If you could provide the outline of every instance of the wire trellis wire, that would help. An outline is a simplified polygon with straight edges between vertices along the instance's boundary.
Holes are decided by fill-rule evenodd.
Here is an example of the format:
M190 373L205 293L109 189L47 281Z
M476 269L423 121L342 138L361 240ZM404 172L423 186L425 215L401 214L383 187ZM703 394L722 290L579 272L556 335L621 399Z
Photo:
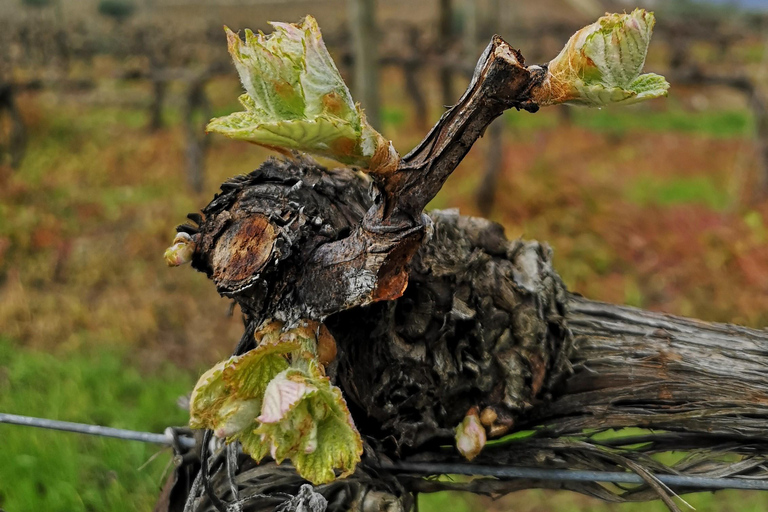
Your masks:
M599 471L549 469L526 467L502 466L492 466L463 463L438 463L400 461L396 462L379 462L376 466L387 471L428 475L451 474L495 477L502 479L529 479L570 482L601 482L631 484L644 484L643 478L635 473ZM4 413L0 413L0 423L34 427L157 444L172 446L177 440L182 447L192 449L195 445L195 439L187 436L174 436L170 428L161 434L40 418ZM743 478L721 478L658 474L654 477L666 485L678 487L712 489L768 490L768 481Z

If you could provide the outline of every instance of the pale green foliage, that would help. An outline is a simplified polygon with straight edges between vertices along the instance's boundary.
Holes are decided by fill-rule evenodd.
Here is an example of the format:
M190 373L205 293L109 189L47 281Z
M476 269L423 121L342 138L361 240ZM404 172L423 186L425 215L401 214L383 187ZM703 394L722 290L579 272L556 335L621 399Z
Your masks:
M331 385L328 378L318 373L309 376L301 370L289 369L270 382L264 401L263 414L258 418L261 423L255 432L261 434L265 443L269 443L272 456L279 462L289 457L303 477L316 484L332 481L335 477L334 468L343 469L343 477L353 471L360 458L362 443L339 389ZM270 402L275 405L271 408L267 407Z
M190 399L190 425L194 428L210 428L218 437L227 438L236 435L249 425L260 412L263 397L269 381L290 365L284 355L298 348L297 342L285 342L281 343L265 343L241 356L236 356L221 362L202 375L194 389Z
M258 461L270 454L278 463L290 458L301 476L315 484L325 483L335 479L335 470L340 470L343 476L353 473L362 453L362 442L339 389L333 386L316 360L315 339L311 323L283 332L278 323L271 323L257 333L258 347L248 352L219 363L201 377L190 399L191 427L212 429L218 437L240 441L244 451Z
M315 19L308 15L300 24L272 23L275 32L268 36L245 30L245 41L227 28L228 46L246 93L239 98L245 111L214 119L207 125L207 131L220 133L231 138L248 141L275 149L306 151L335 159L346 164L372 168L398 158L390 142L386 140L368 124L359 105L355 105L347 88L325 46Z
M663 77L655 74L640 74L644 65L655 19L653 14L641 9L636 9L630 14L608 14L589 26L583 28L573 35L558 56L549 63L550 87L547 96L539 101L542 105L566 102L588 106L603 106L615 103L629 104L667 95L669 85Z

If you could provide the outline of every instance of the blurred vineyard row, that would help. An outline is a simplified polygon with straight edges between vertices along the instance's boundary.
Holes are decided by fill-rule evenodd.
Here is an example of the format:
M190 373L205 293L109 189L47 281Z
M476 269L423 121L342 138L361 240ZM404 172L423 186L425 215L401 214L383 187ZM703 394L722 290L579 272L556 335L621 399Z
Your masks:
M229 353L243 330L238 316L201 273L166 267L161 255L172 239L175 225L208 202L226 177L253 170L271 154L254 146L201 135L205 117L234 111L240 87L228 60L221 24L265 29L267 19L294 21L309 12L317 17L343 74L352 80L355 56L346 22L346 2L187 5L159 0L137 3L124 15L99 14L99 2L53 2L43 6L0 5L0 87L12 91L13 108L0 111L0 411L150 430L186 420L175 399L191 386L199 371ZM693 8L679 12L657 6L659 24L647 67L673 77L670 98L630 108L590 110L563 107L532 114L511 111L497 122L497 134L479 142L431 206L487 215L503 224L508 236L545 240L554 248L556 265L570 289L593 298L706 319L763 327L768 326L768 202L765 198L763 120L755 104L765 87L768 38L763 14ZM542 0L535 5L485 0L473 15L462 0L451 2L448 43L438 21L442 2L397 2L378 5L380 128L403 154L416 144L442 112L447 88L456 99L468 81L467 63L475 60L490 32L497 30L535 63L551 58L574 29L602 13L588 13L591 3ZM152 504L168 454L138 470L155 448L3 427L0 448L0 508L10 510L145 510ZM528 493L505 499L519 510L652 510L655 505L615 507L567 494ZM698 499L697 510L765 510L762 495L730 494L721 500ZM747 79L751 93L727 83L696 85L690 76ZM13 159L13 114L23 126L24 153ZM492 175L492 201L477 202L477 190ZM436 509L457 501L448 495L422 505ZM602 8L624 10L629 5L594 3Z

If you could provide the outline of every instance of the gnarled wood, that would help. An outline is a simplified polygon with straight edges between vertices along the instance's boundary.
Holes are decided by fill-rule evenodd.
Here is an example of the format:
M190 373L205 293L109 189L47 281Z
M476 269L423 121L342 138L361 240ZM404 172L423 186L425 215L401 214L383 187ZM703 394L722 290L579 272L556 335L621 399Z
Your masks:
M663 472L717 476L737 475L766 478L768 423L767 332L703 322L592 301L567 293L551 265L550 249L536 242L508 241L498 224L449 211L430 214L431 233L409 265L409 284L402 297L342 311L325 319L339 346L339 356L329 370L345 393L358 428L379 456L441 462L461 461L459 454L435 449L452 441L453 429L471 406L494 410L493 435L535 428L536 435L507 446L487 447L476 460L480 463L546 467ZM263 297L291 297L292 287L272 288L263 283L291 282L306 248L341 237L359 222L372 202L366 192L371 182L363 175L344 170L328 171L308 160L270 161L252 174L230 180L200 219L200 253L193 263L201 270L213 272L201 256L218 247L229 227L238 225L235 210L245 219L258 219L270 210L281 243L274 243L281 263L266 266L251 286L234 293L246 315L247 328L238 352L254 347L253 332L276 308ZM419 476L396 475L405 490L424 492L454 488L495 495L530 487L553 487L552 482L479 480L469 485L422 481ZM613 492L597 484L570 483L556 486L611 500L642 500L655 498L658 491L648 486ZM670 469L650 459L648 455L671 450L687 450L692 456ZM599 432L633 425L654 430L639 437L604 439ZM279 492L299 492L300 478L284 480ZM250 236L253 244L266 239Z
M323 320L338 344L337 360L326 369L347 397L354 420L369 445L366 459L352 478L315 489L328 500L328 510L406 510L409 492L459 488L495 495L530 486L551 486L541 481L511 482L475 480L468 484L425 482L415 476L382 469L387 458L444 462L459 461L458 454L439 447L452 442L453 430L471 407L478 407L491 438L526 429L530 435L487 447L476 460L480 463L535 465L540 467L630 470L644 476L647 486L610 490L596 484L569 484L565 487L608 500L649 499L661 494L672 509L674 504L651 474L662 471L710 475L739 475L768 479L764 464L768 450L768 380L765 376L768 335L760 331L695 321L593 302L568 293L551 264L551 251L543 243L506 240L500 226L483 219L462 217L456 211L421 213L490 122L509 107L537 111L534 92L547 72L543 67L525 68L522 56L496 36L480 59L468 91L397 168L373 177L347 169L330 171L307 159L270 160L253 173L228 180L201 215L189 215L195 225L180 226L197 244L191 265L214 279L219 293L238 301L247 326L236 353L254 348L254 333L265 320L276 319L290 324L301 319ZM240 501L245 511L275 506L276 492L300 496L300 479L284 467L260 466L219 449L210 457L205 443L203 462L210 478L201 477L205 491L194 510L223 509L220 500ZM669 469L648 456L669 449L688 450L692 455ZM644 436L607 439L598 435L608 429L629 426L655 429ZM383 498L367 507L368 495ZM343 499L333 493L344 488Z
M574 434L592 428L619 428L633 426L674 431L696 432L705 437L734 438L746 443L765 440L768 433L768 332L731 325L712 323L591 301L573 295L569 301L568 324L575 336L575 348L570 359L575 371L565 384L565 394L539 410L532 420L543 423L554 435Z

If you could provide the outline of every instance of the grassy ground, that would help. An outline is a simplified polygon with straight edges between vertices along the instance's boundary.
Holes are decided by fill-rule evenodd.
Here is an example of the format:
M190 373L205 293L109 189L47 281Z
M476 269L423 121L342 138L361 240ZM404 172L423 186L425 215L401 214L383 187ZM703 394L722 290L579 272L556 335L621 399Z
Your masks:
M255 169L268 153L250 145L214 138L209 156L205 192L197 197L185 187L182 137L173 105L167 112L168 128L149 134L144 111L93 105L93 98L71 97L64 100L45 93L21 98L21 106L30 128L30 151L18 172L0 166L0 407L1 411L155 431L186 421L186 414L175 406L177 397L187 392L202 369L227 355L241 334L241 322L204 276L187 269L167 269L161 255L173 237L173 227L207 202L225 177ZM621 110L574 111L565 125L556 111L505 115L504 168L491 217L505 225L508 236L544 239L555 248L556 265L570 288L593 298L759 327L768 326L768 202L753 200L755 158L750 140L751 118L736 107L718 111L691 111L673 97L665 103ZM149 510L169 455L165 453L142 467L158 449L142 444L84 438L76 435L0 425L0 507L10 511ZM659 504L608 505L566 492L529 491L495 502L446 494L421 498L421 510L620 511L663 510ZM473 193L483 174L485 142L481 140L433 203L434 207L460 207L464 213L477 214ZM405 152L424 135L411 127L411 113L401 91L399 76L387 76L384 132ZM719 493L691 497L696 510L768 510L768 495L759 493ZM217 113L230 111L239 86L231 81L219 81L209 88ZM146 90L118 91L142 95Z
M152 375L144 375L137 366L126 365L125 349L118 347L82 350L77 353L63 354L21 349L6 338L0 338L0 411L159 432L171 424L183 424L188 414L176 406L177 397L186 393L193 382L190 374L168 364ZM52 431L35 431L25 427L3 426L0 448L0 502L5 510L17 512L50 511L125 511L150 510L160 487L163 474L169 468L170 450L142 443L91 437Z

